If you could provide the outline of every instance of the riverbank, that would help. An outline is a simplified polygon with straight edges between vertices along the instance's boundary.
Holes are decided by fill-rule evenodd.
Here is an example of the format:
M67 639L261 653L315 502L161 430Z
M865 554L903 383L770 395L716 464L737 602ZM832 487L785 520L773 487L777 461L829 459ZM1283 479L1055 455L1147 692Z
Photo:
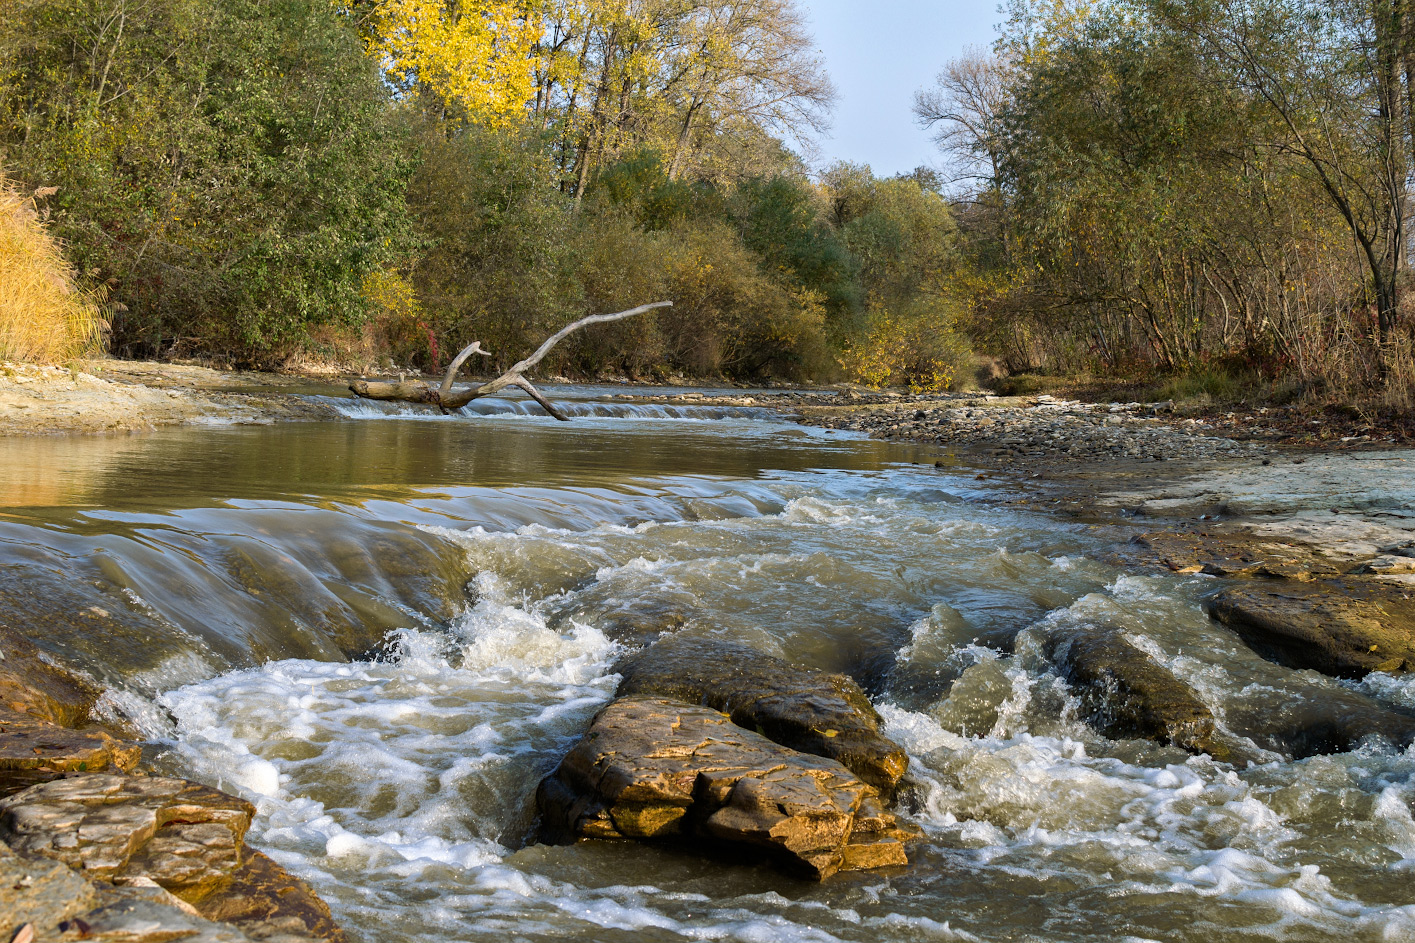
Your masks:
M182 424L267 424L271 422L338 418L334 411L300 398L293 391L308 380L272 374L228 373L201 367L116 361L85 361L67 368L7 363L0 364L0 435L42 435L88 433L124 433Z

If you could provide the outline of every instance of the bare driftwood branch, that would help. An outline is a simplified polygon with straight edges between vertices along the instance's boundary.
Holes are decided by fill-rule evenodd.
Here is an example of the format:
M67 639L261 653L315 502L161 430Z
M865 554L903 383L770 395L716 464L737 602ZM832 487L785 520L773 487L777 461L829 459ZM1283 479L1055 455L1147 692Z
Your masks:
M491 352L482 349L479 341L475 341L459 353L449 366L443 381L439 389L439 395L445 397L452 391L455 378L458 371L468 358L473 354L480 354L486 356L491 356Z
M512 386L522 389L559 421L569 421L570 417L562 412L527 380L524 374L538 364L563 339L579 329L596 324L621 320L673 304L665 301L648 304L617 313L590 316L567 325L547 340L532 354L495 379L478 386L454 389L456 375L468 358L474 354L491 355L476 341L464 348L451 363L440 387L433 387L423 381L407 381L391 382L356 380L349 387L358 397L384 401L399 401L438 407L445 413L462 408L475 399L490 395Z

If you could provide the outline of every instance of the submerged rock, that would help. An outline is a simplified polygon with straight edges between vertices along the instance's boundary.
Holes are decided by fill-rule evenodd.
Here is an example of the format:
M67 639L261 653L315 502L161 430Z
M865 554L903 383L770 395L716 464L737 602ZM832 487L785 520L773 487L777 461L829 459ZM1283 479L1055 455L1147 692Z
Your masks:
M1308 668L1339 677L1360 677L1371 671L1402 673L1415 668L1415 590L1397 585L1349 580L1337 580L1301 585L1254 585L1227 589L1208 600L1210 614L1234 630L1260 655L1291 667Z
M1090 711L1090 721L1107 736L1143 738L1228 760L1230 749L1216 734L1214 714L1193 689L1126 639L1119 628L1104 625L1061 640L1055 645L1054 656Z
M21 713L65 727L79 727L89 722L92 709L100 692L91 682L49 661L28 638L0 624L0 706L16 713Z
M548 837L559 840L585 838L678 841L701 839L764 852L799 872L822 881L839 871L907 864L903 842L917 834L882 809L876 790L835 760L800 753L740 726L722 712L658 697L629 696L614 701L596 716L588 732L540 787L538 799Z
M1002 664L997 659L987 659L971 665L953 682L946 697L931 708L929 713L941 727L965 737L984 736L992 732L1002 718L1003 705L1013 693L1012 681Z
M180 779L95 774L77 776L35 786L0 801L0 838L19 854L58 860L91 881L132 888L157 887L193 908L202 918L227 921L258 936L286 936L343 943L344 935L334 924L328 910L299 880L243 844L255 809L248 802L205 786Z
M1415 718L1390 709L1353 691L1325 690L1317 697L1288 699L1271 705L1259 718L1234 717L1230 711L1230 720L1245 721L1251 738L1262 746L1298 759L1311 756L1348 752L1375 738L1399 750L1415 742Z
M678 635L666 637L618 664L614 670L622 676L618 691L620 697L654 696L703 705L730 715L733 722L787 747L840 762L889 800L908 766L907 751L879 733L880 719L861 688L850 678L792 664L738 643Z

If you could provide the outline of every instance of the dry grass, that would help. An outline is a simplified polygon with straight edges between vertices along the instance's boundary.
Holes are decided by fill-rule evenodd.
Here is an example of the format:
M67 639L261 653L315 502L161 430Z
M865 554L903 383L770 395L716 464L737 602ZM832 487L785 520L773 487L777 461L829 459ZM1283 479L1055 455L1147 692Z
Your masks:
M1409 417L1415 417L1415 328L1389 342L1386 353L1386 371L1378 405L1387 411Z
M94 295L79 288L76 272L64 257L61 244L51 235L37 211L37 199L45 194L22 196L0 171L0 360L43 363L56 363L99 351L107 324L102 306Z

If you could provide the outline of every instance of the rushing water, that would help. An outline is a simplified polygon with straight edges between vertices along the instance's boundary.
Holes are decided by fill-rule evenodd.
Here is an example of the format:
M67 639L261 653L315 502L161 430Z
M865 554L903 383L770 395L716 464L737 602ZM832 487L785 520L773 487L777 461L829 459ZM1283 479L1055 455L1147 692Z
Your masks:
M150 738L157 766L245 795L260 809L252 840L313 883L357 939L392 943L459 940L1415 940L1415 756L1372 744L1355 753L1288 761L1262 735L1275 716L1339 698L1372 698L1399 710L1415 706L1415 689L1388 677L1348 685L1264 663L1204 616L1198 602L1214 580L1124 571L1097 561L1121 533L1009 506L965 465L933 466L938 453L788 426L751 411L579 404L570 427L501 401L474 418L436 418L391 407L341 404L357 422L164 431L138 437L0 441L0 612L113 686L103 707ZM723 635L802 663L854 674L913 757L905 808L926 833L907 869L841 876L823 885L796 882L768 868L639 845L534 846L534 788L615 689L614 660L662 629ZM1146 743L1107 740L1089 729L1045 656L1047 635L1098 621L1121 624L1132 639L1200 691L1231 735L1250 738L1257 764L1240 769Z

